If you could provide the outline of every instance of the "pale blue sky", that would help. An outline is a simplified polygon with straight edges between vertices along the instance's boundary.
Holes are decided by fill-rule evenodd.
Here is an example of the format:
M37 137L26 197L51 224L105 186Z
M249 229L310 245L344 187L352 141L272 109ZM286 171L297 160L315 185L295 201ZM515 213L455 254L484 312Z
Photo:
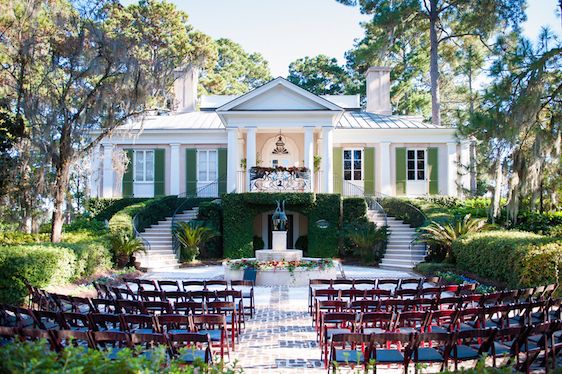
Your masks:
M300 57L324 54L338 58L340 63L344 63L344 52L352 48L355 39L362 37L363 31L359 23L368 20L368 16L361 15L358 8L344 6L332 0L169 0L188 13L190 17L189 22L197 29L215 38L226 37L242 45L245 50L259 52L269 61L273 76L286 76L289 63ZM528 20L523 26L526 35L534 40L542 25L548 25L560 35L562 29L559 18L556 14L557 0L527 0L528 4L527 16ZM127 5L135 0L122 0Z

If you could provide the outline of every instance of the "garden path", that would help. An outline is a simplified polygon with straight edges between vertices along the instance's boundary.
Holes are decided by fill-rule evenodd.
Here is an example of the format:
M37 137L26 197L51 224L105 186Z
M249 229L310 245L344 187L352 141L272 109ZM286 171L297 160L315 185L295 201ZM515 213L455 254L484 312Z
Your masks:
M232 361L237 361L237 367L243 368L245 373L327 373L320 358L320 351L307 309L308 303L308 287L297 287L278 286L274 287L255 287L256 314L253 319L247 319L245 332L240 336L240 341L232 355ZM159 273L148 273L143 277L151 279L221 279L223 275L222 266L205 266L203 267L189 268ZM414 275L408 272L387 270L355 266L344 266L345 275L349 278L393 278L410 277ZM382 370L386 372L400 372L400 370Z

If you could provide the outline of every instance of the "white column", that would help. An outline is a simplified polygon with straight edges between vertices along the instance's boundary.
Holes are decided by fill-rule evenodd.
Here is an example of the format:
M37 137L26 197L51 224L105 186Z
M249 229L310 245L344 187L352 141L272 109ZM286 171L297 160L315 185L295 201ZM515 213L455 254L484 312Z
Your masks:
M174 144L170 144L170 178L170 195L177 195L181 192L180 189L180 144L176 143L172 143Z
M313 140L314 136L314 127L305 127L304 140L304 166L310 170L310 191L313 192L314 190L314 144Z
M247 167L246 180L246 185L248 186L247 190L249 193L250 179L250 174L249 169L256 166L256 128L254 127L247 128L246 153L246 163Z
M324 178L323 192L328 193L333 193L333 127L324 127L322 133L323 138L322 143L323 153L322 160L323 166Z
M449 196L457 196L457 166L458 168L457 159L457 142L447 142L447 163L446 161L447 168L447 187L446 194Z
M227 131L228 138L227 151L227 192L231 193L237 190L238 186L237 185L238 167L240 160L239 152L238 135L238 129L234 128L228 128Z
M93 149L91 154L90 163L90 172L91 170L90 179L90 197L100 197L99 189L99 185L100 179L99 181L100 160L99 156L100 150L100 146L98 143Z
M380 142L380 159L379 163L380 167L378 168L379 172L377 177L380 181L381 188L380 192L384 195L392 196L393 192L391 176L391 169L390 146L390 142Z
M104 198L110 198L114 197L114 193L113 189L114 185L114 181L113 158L113 151L114 145L106 142L103 146L103 187L102 194ZM132 159L128 161L132 164Z
M465 191L470 191L470 141L462 141L460 147L460 162L462 166L462 174L461 178L460 183L462 187Z

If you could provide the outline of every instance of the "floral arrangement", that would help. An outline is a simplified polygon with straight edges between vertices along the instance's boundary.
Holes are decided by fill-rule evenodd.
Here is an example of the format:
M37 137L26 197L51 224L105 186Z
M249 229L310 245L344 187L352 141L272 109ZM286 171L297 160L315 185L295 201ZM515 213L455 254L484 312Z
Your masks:
M286 171L291 173L296 172L308 172L309 170L308 168L304 167L288 167L278 166L274 168L272 167L268 167L256 166L251 168L251 171L256 173L277 172L281 172Z
M301 269L308 270L317 269L322 270L335 267L335 262L331 259L305 260L287 261L283 260L265 261L260 261L252 259L231 260L227 259L225 262L228 267L233 270L243 270L249 268L260 270L287 270L292 273L296 269Z
M476 291L478 293L486 293L495 292L496 290L495 286L481 284L477 281L468 277L449 271L444 272L437 272L435 275L440 277L446 282L454 284L462 284L473 283L477 284Z

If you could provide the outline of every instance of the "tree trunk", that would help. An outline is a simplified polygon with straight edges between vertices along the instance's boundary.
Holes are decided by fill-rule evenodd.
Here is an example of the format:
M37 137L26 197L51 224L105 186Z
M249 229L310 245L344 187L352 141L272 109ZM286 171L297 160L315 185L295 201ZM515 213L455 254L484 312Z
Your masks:
M72 153L72 147L70 143L71 127L68 123L64 123L61 134L58 159L56 165L56 176L54 188L54 209L52 219L51 240L53 243L57 243L61 241L64 216L63 209L68 186Z
M439 81L438 50L438 40L436 24L438 20L437 5L437 0L431 0L430 3L431 6L429 15L430 27L430 74L431 88L432 110L432 123L437 126L441 126L440 103Z
M490 214L492 223L495 223L497 218L499 217L500 211L501 190L503 178L502 160L500 155L498 151L498 156L495 165L495 185L491 203L491 209Z

